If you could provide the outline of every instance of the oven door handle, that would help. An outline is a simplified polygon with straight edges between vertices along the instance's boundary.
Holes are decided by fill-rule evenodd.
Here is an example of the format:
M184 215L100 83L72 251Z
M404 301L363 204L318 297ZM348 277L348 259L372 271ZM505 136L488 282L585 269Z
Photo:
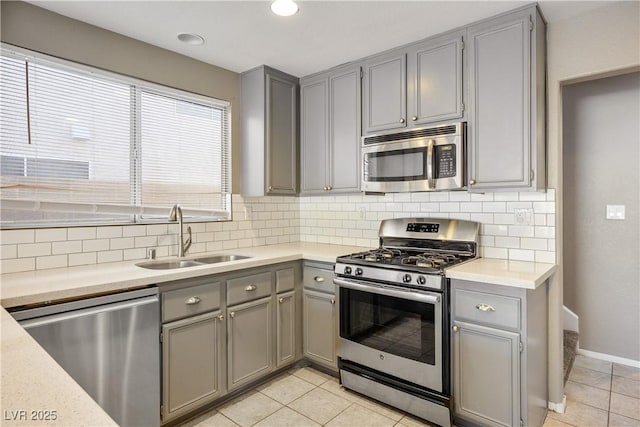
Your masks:
M404 299L433 304L439 304L441 299L440 295L432 294L428 294L420 292L395 289L369 284L362 284L344 280L339 278L334 278L334 284L346 288L360 291L367 292Z

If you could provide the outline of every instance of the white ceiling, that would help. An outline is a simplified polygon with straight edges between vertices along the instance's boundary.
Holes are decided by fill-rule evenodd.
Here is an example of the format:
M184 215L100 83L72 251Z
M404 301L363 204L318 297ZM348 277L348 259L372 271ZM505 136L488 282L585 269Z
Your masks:
M270 1L28 1L33 4L66 16L76 19L240 73L263 63L297 76L304 76L333 66L414 41L530 3L521 1L299 1L300 11L292 17L280 17L270 13ZM608 1L541 1L541 8L548 23L566 19L605 5ZM203 46L191 46L178 41L175 36L181 32L197 33L207 40Z

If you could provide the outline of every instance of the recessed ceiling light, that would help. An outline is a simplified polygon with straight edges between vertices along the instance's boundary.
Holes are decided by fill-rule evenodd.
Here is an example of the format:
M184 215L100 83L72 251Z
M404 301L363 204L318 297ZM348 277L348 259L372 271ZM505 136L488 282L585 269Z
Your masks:
M292 0L276 0L272 2L271 7L272 12L280 16L291 16L297 13L299 9L296 3Z
M188 33L179 33L177 36L178 40L179 40L185 43L193 45L200 45L204 44L204 38L196 34Z

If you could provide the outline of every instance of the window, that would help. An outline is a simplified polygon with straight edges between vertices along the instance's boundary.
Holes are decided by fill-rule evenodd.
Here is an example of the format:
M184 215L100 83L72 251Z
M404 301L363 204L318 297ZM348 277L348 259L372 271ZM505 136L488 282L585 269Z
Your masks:
M172 204L181 204L186 220L227 220L231 218L229 103L156 85L20 50L7 49L4 44L0 57L0 114L1 226L8 227L124 223L166 221Z

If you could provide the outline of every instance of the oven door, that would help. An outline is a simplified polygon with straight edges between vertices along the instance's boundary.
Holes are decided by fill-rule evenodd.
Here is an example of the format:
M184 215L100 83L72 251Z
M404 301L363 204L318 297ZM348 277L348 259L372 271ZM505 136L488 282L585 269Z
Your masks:
M443 325L442 300L443 295L438 293L392 287L364 282L335 278L334 283L339 286L340 316L340 358L353 362L438 392L443 392L443 348L442 329Z

